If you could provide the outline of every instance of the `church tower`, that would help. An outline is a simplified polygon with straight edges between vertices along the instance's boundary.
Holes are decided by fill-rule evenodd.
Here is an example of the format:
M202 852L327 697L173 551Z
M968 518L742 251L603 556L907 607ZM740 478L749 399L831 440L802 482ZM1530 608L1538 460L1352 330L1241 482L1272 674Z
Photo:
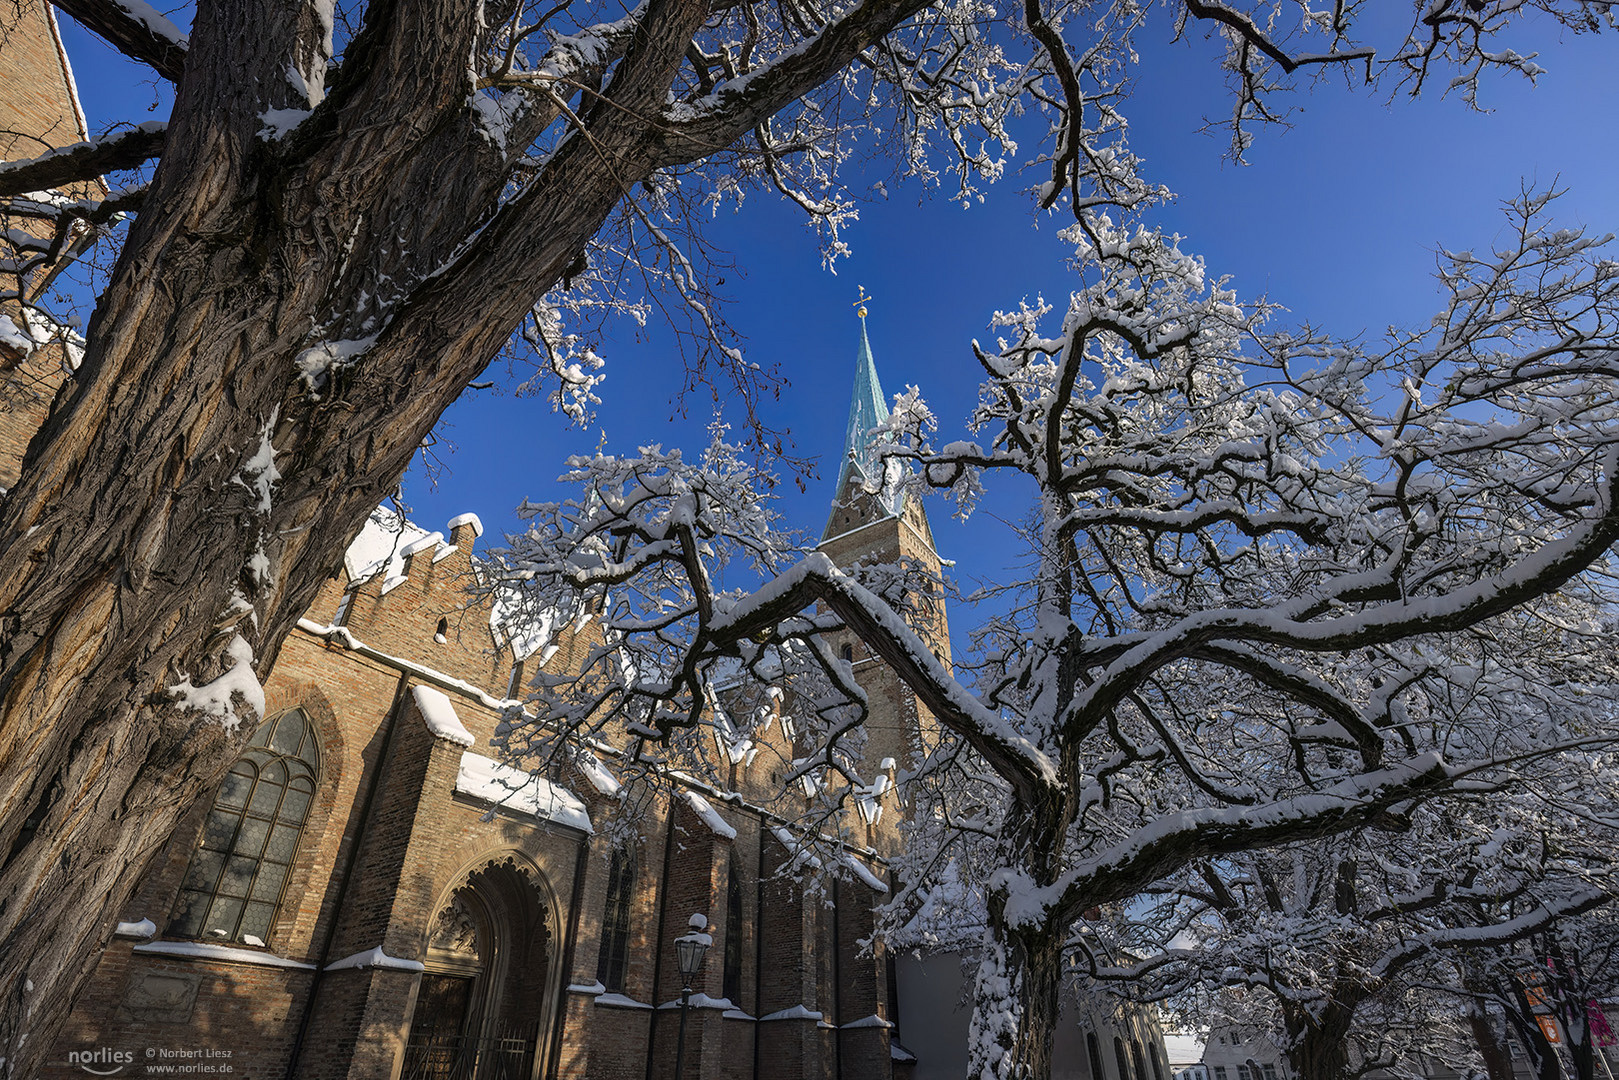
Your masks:
M834 497L819 548L841 567L895 563L909 559L934 577L940 575L945 564L937 552L925 509L913 495L897 493L891 484L882 484L870 442L871 431L890 416L867 336L865 296L858 305L860 329L849 415ZM867 725L868 744L863 767L871 776L879 773L886 758L904 769L937 735L937 721L891 668L871 653L854 633L846 632L833 639L833 648L852 665L857 681L867 693L871 710ZM951 659L946 611L942 598L920 601L910 623L945 664Z

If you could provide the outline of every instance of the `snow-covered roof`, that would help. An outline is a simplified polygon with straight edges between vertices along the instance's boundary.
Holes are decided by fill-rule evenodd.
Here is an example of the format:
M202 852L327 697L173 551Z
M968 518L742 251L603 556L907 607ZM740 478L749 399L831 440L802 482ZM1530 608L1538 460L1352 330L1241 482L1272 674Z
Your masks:
M481 800L589 833L594 831L585 804L568 789L546 779L469 751L462 754L454 790Z
M490 613L490 625L497 641L510 645L516 660L525 661L538 652L540 665L547 663L555 651L559 637L570 624L574 633L580 632L589 620L591 610L576 597L559 606L553 606L553 598L538 599L520 584L499 589L493 595Z
M621 797L622 792L622 784L594 753L587 749L582 748L573 761L576 767L599 793L609 798Z
M568 620L568 613L556 608L532 611L513 595L496 594L490 616L491 627L497 631L497 638L509 644L516 660L523 661L553 645L558 633ZM549 651L541 655L541 664L550 659Z
M475 740L462 724L449 698L443 692L428 686L419 685L412 688L413 697L428 729L435 737L448 740L464 747L471 747Z
M690 807L716 835L729 839L736 839L737 831L726 822L706 799L696 792L686 791L684 795Z
M444 541L441 534L424 529L386 507L378 507L370 516L360 533L345 552L344 565L351 585L370 579L383 572L386 580L404 577L406 557L436 544L435 559L455 549Z

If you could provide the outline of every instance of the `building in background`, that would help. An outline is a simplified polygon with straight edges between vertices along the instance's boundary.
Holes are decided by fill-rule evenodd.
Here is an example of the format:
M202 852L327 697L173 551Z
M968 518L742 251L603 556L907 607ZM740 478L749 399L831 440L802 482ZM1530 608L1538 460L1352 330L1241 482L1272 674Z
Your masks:
M1207 1067L1203 1064L1205 1052L1204 1041L1198 1034L1171 1032L1164 1035L1165 1051L1174 1080L1211 1080Z

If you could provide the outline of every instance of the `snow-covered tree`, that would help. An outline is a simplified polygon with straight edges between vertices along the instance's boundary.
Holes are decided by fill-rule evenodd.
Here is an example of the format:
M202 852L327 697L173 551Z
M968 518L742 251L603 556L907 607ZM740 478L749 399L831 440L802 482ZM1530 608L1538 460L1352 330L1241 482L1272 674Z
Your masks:
M84 232L135 215L85 328L83 362L55 403L0 511L0 1024L0 1057L30 1075L140 873L190 803L219 779L252 730L259 678L366 516L389 493L440 414L513 336L534 351L566 409L588 406L597 358L560 315L607 296L620 267L640 265L684 304L699 334L723 336L683 242L701 209L766 189L794 202L819 224L834 255L853 205L839 168L873 144L896 155L895 168L971 197L1013 157L1007 116L1037 110L1047 125L1042 145L1016 152L1042 167L1041 204L1137 205L1157 193L1128 149L1123 110L1142 55L1133 45L1157 9L1128 0L1069 5L1030 0L1003 10L979 0L646 0L638 2L200 0L183 30L142 2L63 0L63 10L174 85L172 114L0 168L11 295L34 304L36 275ZM1434 0L1381 48L1361 38L1359 7L1183 0L1166 11L1175 33L1215 35L1233 87L1239 148L1297 78L1340 67L1413 91L1436 79L1469 94L1483 70L1539 70L1501 39L1531 8L1582 30L1605 24L1608 7L1585 0ZM106 196L35 196L122 169ZM1003 747L1007 774L1046 771L1014 738ZM746 385L754 370L727 344L709 356Z
M1510 1037L1517 1037L1538 1080L1556 1080L1571 1073L1580 1080L1592 1080L1599 1075L1596 1056L1613 1036L1601 1003L1611 1000L1619 988L1614 961L1619 960L1619 912L1610 904L1576 918L1564 919L1516 945L1469 952L1458 979L1437 988L1463 997L1478 1042L1487 1060L1492 1056L1488 1046L1493 1043L1497 1056L1504 1055ZM1510 1069L1490 1066L1491 1080L1510 1075Z
M1085 964L1098 979L1130 981L1146 997L1240 1002L1259 1017L1241 1026L1260 1030L1286 1053L1294 1072L1308 1080L1349 1080L1373 1070L1399 1069L1422 1075L1421 1054L1435 1052L1446 1016L1458 1037L1472 1018L1459 1005L1470 999L1458 967L1476 967L1481 960L1458 953L1505 952L1579 924L1579 916L1615 900L1619 879L1609 839L1619 773L1603 758L1581 754L1520 767L1507 785L1483 798L1461 798L1417 807L1396 823L1284 849L1248 852L1196 864L1149 890L1128 921L1142 961L1122 967L1104 956L1086 955ZM1449 985L1447 1000L1435 1001L1439 987Z
M953 670L907 622L905 606L926 603L927 588L904 570L846 572L815 551L790 563L791 543L773 534L758 478L729 451L704 465L660 451L574 462L584 498L533 509L538 524L505 555L508 579L554 607L580 596L602 607L605 645L570 707L568 678L549 679L545 698L563 725L517 738L547 746L569 731L639 739L684 769L716 687L750 675L762 689L800 679L819 723L798 764L867 787L858 770L862 695L849 667L819 637L846 628L897 671L942 725L945 738L911 775L911 859L953 864L983 903L970 1051L975 1078L1041 1076L1047 1072L1059 984L1076 922L1086 910L1132 897L1190 865L1369 826L1395 828L1430 799L1508 791L1533 764L1603 753L1613 740L1614 654L1605 554L1619 534L1619 353L1613 351L1619 271L1596 241L1542 224L1546 196L1527 196L1507 209L1514 239L1498 251L1446 253L1439 275L1450 301L1431 323L1375 346L1260 330L1264 310L1243 306L1170 238L1093 214L1071 230L1081 282L1049 334L1044 303L1003 315L1009 338L977 355L986 373L971 439L934 444L934 420L914 389L900 397L877 446L912 469L905 489L945 488L965 513L998 472L1034 482L1034 569L1023 602L979 629L977 662ZM927 899L928 873L910 864L897 907ZM740 576L739 560L776 576L757 588Z

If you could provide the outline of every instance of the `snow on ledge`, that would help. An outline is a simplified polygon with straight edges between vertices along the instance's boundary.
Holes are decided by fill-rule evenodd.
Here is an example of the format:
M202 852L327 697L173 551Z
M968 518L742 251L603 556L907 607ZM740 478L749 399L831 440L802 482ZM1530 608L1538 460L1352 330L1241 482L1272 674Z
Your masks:
M383 968L415 972L424 971L424 965L418 961L397 958L387 955L380 945L372 949L356 953L327 965L325 971L352 969Z
M895 1027L894 1023L883 1018L876 1014L875 1014L840 1025L845 1029L880 1028L891 1029Z
M496 711L521 707L522 702L515 699L497 698L481 688L456 677L418 663L388 654L365 643L354 636L346 627L316 623L306 618L300 618L297 624L299 628L327 642L389 665L398 670L408 672L473 698L485 706Z
M714 998L704 993L699 992L692 994L689 1000L690 1007L694 1009L702 1008L726 1011L735 1011L735 1005L727 998ZM659 1010L679 1009L681 1005L680 999L675 999L657 1006Z
M702 819L715 834L729 840L734 840L737 836L736 830L728 824L706 799L696 792L687 791L682 793L693 811Z
M448 696L433 687L418 685L412 688L412 694L416 705L429 731L437 738L441 738L464 747L474 746L475 739L460 721Z
M769 1014L759 1018L760 1022L784 1020L806 1020L823 1021L823 1013L811 1010L801 1004L792 1007Z
M149 919L144 918L137 921L120 921L115 928L114 937L149 939L155 936L157 929L156 925Z
M314 965L296 961L270 953L203 942L185 941L156 941L133 946L133 952L197 959L306 970L316 970Z
M739 1020L744 1020L752 1022L756 1022L756 1018L739 1009L733 1008L722 1012L722 1019Z
M859 880L869 888L876 892L885 894L889 892L888 885L874 874L862 861L846 853L843 860Z
M400 549L400 554L404 559L409 559L423 551L443 543L444 539L443 534L438 532L431 532L404 545Z
M585 804L570 791L546 779L469 751L462 755L454 790L503 808L520 812L589 834L594 832Z
M581 749L574 761L576 767L600 794L609 798L618 798L622 796L622 784L606 767L594 753L587 749Z
M653 1006L649 1004L636 1001L620 993L602 993L595 998L595 1005L613 1008L652 1010Z
M450 519L447 524L447 529L452 533L458 528L464 525L471 525L475 538L483 536L484 528L480 518L477 514L468 512L457 516Z
M604 985L597 980L590 983L576 983L570 985L566 988L566 992L597 996L607 993Z

